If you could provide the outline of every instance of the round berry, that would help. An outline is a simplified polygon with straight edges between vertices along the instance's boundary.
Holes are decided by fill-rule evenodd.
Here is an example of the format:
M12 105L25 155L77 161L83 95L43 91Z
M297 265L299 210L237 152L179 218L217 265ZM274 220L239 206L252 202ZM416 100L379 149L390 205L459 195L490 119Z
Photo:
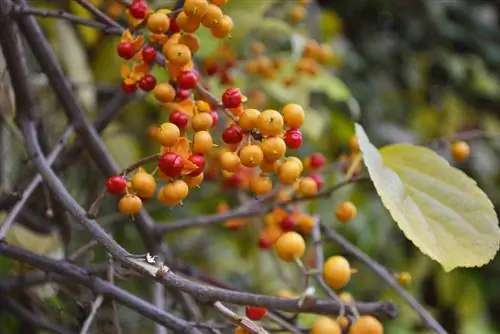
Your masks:
M263 159L263 160L259 166L262 171L263 172L268 173L272 173L276 171L278 169L279 165L278 161L269 161L265 159Z
M157 140L164 146L170 147L176 144L180 136L180 129L175 124L168 122L161 124L159 131L157 135Z
M182 34L178 42L179 43L185 45L190 49L192 55L193 54L194 54L199 50L200 46L200 40L195 34L189 33L186 33Z
M206 27L210 29L219 23L220 21L223 17L224 16L221 9L217 6L213 4L209 4L206 9L203 17L201 23Z
M312 156L308 157L310 158L309 167L311 170L315 170L320 168L324 166L326 161L324 156L321 153L317 152L310 155Z
M135 193L142 198L151 198L156 190L156 181L154 177L150 174L144 171L138 171L132 176L131 181L132 187Z
M178 89L176 92L175 99L176 101L181 102L189 98L190 96L190 91L187 89Z
M286 151L286 145L283 139L279 137L268 137L262 141L260 146L263 152L265 159L269 161L276 161L280 159L285 155Z
M177 22L177 17L170 19L170 25L169 30L168 32L173 35L174 34L178 33L180 30L179 26Z
M169 25L170 25L170 21L167 15L164 14L159 12L157 12L152 14L148 17L146 25L151 32L157 34L162 34L168 31Z
M260 175L256 174L257 175L253 175L250 179L249 186L252 191L257 195L262 195L268 193L272 190L272 182L270 178L268 176L264 175Z
M193 141L193 151L196 153L201 154L205 154L209 152L212 148L213 146L213 140L211 134L207 131L199 131L195 133Z
M194 176L188 175L183 176L182 179L187 184L189 188L195 188L200 186L200 185L203 181L205 177L203 172L199 174Z
M319 316L312 325L310 334L342 334L342 331L340 325L334 320L328 317L324 316Z
M155 88L156 84L156 79L153 75L149 74L146 74L139 82L139 88L143 90L144 91L151 91Z
M166 152L159 158L158 163L159 168L166 176L171 177L176 177L181 175L184 165L181 156L170 152Z
M124 82L122 82L121 87L124 92L129 93L133 93L137 91L137 86L134 82L134 84L127 84Z
M222 168L223 169L229 172L234 172L238 171L241 167L241 162L239 156L233 152L226 151L220 155L219 161Z
M202 173L205 167L206 161L206 159L201 155L192 155L187 159L190 161L199 167L188 175L190 176L196 176Z
M249 168L253 168L258 166L263 160L264 159L264 155L261 148L257 145L247 145L240 150L239 155L242 165Z
M258 241L258 247L261 249L267 249L271 247L273 245L270 239L267 235L263 234L264 235L260 235Z
M222 95L222 102L225 108L236 108L240 106L242 102L242 95L239 89L234 87L230 88L228 88Z
M220 7L221 7L228 3L229 0L212 0L212 3Z
M135 54L135 50L132 44L128 42L122 42L117 45L117 52L120 57L124 59L129 60L133 58Z
M188 64L191 60L191 53L190 49L186 45L180 44L174 44L169 47L167 51L166 57L170 63L174 64L178 66L183 66Z
M300 127L304 122L305 117L303 108L300 105L296 104L286 104L282 110L283 117L284 119L284 123L288 126L293 129L296 129Z
M353 324L350 328L349 334L383 334L384 331L383 326L377 319L372 316L367 315L363 316L360 316Z
M184 3L183 8L183 12L188 16L196 19L201 20L205 14L208 6L208 4L207 0L185 0Z
M323 277L326 283L331 287L335 289L339 289L343 287L350 281L351 275L351 270L349 262L345 258L341 256L332 256L324 263L323 272Z
M225 129L222 134L222 138L225 143L230 144L236 144L241 142L243 138L243 132L241 128L235 125L231 125Z
M196 18L194 18L187 16L185 12L181 11L176 18L176 21L179 28L184 32L189 33L193 33L197 31L200 26L200 20Z
M211 128L213 124L213 120L212 116L208 113L204 112L200 113L198 113L193 116L191 120L191 124L194 131L202 131L207 130Z
M107 191L112 194L117 195L121 195L125 191L127 184L126 179L122 176L112 176L108 178L106 185Z
M231 17L227 15L224 15L220 21L212 26L211 31L213 37L221 39L229 36L233 29L234 25L233 21Z
M296 161L292 160L287 160L278 168L277 172L277 176L280 183L284 185L290 185L294 183L300 176L302 171L301 172L301 167Z
M140 19L141 20L145 18L148 12L148 7L146 2L141 0L137 1L134 1L130 6L128 10L129 10L130 15L136 19Z
M275 249L278 256L283 260L287 262L293 261L302 257L305 251L305 242L302 236L295 232L287 232L280 236L275 245Z
M316 220L311 216L306 214L300 214L296 216L297 224L298 227L301 232L305 234L311 233L316 224Z
M257 122L258 117L260 113L260 111L256 109L245 109L240 116L239 122L239 126L245 131L250 131L256 128Z
M136 214L140 212L142 208L142 201L139 196L135 195L132 195L128 194L121 198L118 205L119 205L119 210L123 213L128 215L132 215Z
M285 218L280 221L280 226L283 230L284 231L294 231L297 226L297 222L292 215L286 215Z
M322 176L320 174L314 173L315 174L310 174L309 177L313 179L316 183L318 191L319 190L321 190L324 185L324 181Z
M462 141L457 141L452 145L451 150L451 154L454 160L459 162L465 160L469 157L470 153L470 148L468 144L466 142Z
M147 46L144 46L141 52L142 58L144 61L150 63L155 61L156 60L157 52L155 48L149 45L145 45Z
M407 272L403 272L398 274L397 273L397 278L400 284L405 286L410 284L411 282L411 274Z
M210 111L210 115L211 115L213 122L212 121L212 126L213 128L216 124L217 125L219 117L218 113L215 111Z
M180 129L182 129L186 127L189 121L189 120L188 116L180 111L176 110L171 113L169 117L169 121L174 124Z
M336 208L335 211L336 218L342 223L347 223L351 221L356 217L357 213L357 209L356 206L351 202L348 201L340 203Z
M290 129L285 132L285 134L284 139L287 147L291 149L296 149L300 147L302 145L303 139L301 132L297 129Z
M180 73L176 80L177 80L178 87L183 90L189 90L193 88L197 85L199 79L195 72L192 70L188 71L185 71Z
M245 310L245 313L248 318L252 320L257 321L261 320L267 313L267 309L263 307L253 306L247 306Z
M282 115L276 110L268 109L260 113L257 122L257 127L260 132L264 135L269 136L277 136L282 134L283 130L284 123Z
M166 103L174 101L176 94L175 89L170 84L166 83L160 83L155 86L153 93L154 97L161 103Z

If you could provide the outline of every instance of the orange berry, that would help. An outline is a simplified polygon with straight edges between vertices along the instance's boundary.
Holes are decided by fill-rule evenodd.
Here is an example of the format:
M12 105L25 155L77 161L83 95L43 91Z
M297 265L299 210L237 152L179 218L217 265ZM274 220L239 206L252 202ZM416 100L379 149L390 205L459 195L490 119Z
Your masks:
M349 331L349 334L383 334L384 331L383 326L377 319L372 316L361 316L354 322Z
M315 58L317 54L320 47L316 41L317 40L311 39L306 44L303 50L303 57L306 58Z
M203 172L195 176L186 175L182 177L182 180L187 184L189 188L195 188L200 186L204 179L204 174Z
M268 137L262 141L260 146L263 152L265 159L269 161L276 161L280 159L285 155L286 151L286 145L283 139L279 137Z
M191 33L183 33L179 39L178 43L181 44L186 45L190 50L192 55L193 54L194 54L199 50L200 46L200 42L199 38L195 35Z
M233 334L250 334L250 332L245 329L245 328L241 326L237 326L234 331Z
M230 16L224 15L220 21L212 26L211 31L212 35L216 38L224 38L229 36L232 31L234 25L233 21Z
M348 201L340 203L336 208L335 211L336 218L342 223L347 223L351 221L356 217L357 213L357 209L355 205L351 202Z
M350 281L351 275L351 270L349 262L345 258L341 256L332 256L324 263L323 272L323 277L326 283L331 287L335 289L339 289L343 287Z
M256 41L257 42L253 42L250 47L250 51L255 55L259 55L263 54L266 50L265 46L260 42Z
M230 172L234 172L238 171L241 167L241 162L239 156L233 152L225 152L221 154L220 158L220 162L222 169Z
M265 157L259 166L262 172L268 173L272 173L276 171L278 169L279 165L278 161L268 161Z
M161 103L166 103L174 101L176 93L175 89L169 84L167 83L160 83L155 86L153 93L154 97Z
M341 334L342 332L341 328L338 323L334 320L328 317L324 316L319 316L315 321L312 326L311 329L310 334Z
M290 19L295 22L302 21L305 17L307 15L307 11L306 8L300 5L296 5L290 10L289 15L288 13Z
M339 294L339 299L345 303L352 303L354 302L354 298L353 297L350 293L346 292L343 292Z
M333 54L331 49L328 45L322 44L318 50L317 53L317 58L319 62L323 64L327 64L332 58Z
M277 176L280 183L284 185L290 185L294 183L300 176L301 174L301 170L300 165L296 162L292 160L288 160L282 164L278 169L277 172Z
M207 113L211 112L211 110L210 105L206 102L202 100L197 100L196 103L196 107L200 113L201 112Z
M284 123L291 128L296 129L300 127L304 122L305 117L303 108L300 105L296 104L286 104L282 110L282 112L284 119Z
M260 113L260 111L256 109L245 109L242 114L241 114L239 119L239 123L238 123L241 129L245 131L250 131L256 128L257 122L258 117Z
M360 149L358 140L356 136L352 136L348 141L348 146L350 150L352 153L356 153L359 152Z
M294 217L297 223L297 225L299 229L302 233L307 234L311 233L316 224L316 223L315 219L311 216L306 214L299 214L298 216Z
M167 183L167 184L161 187L158 192L158 201L162 204L168 206L174 206L179 204L181 200L181 197L180 197L178 192L175 187L172 183Z
M278 256L283 260L287 262L293 261L302 257L305 251L306 246L303 237L299 234L295 232L286 232L280 236L275 245L275 249Z
M161 34L166 33L170 25L170 21L167 15L164 14L159 12L157 12L152 14L147 18L147 22L146 24L149 30L154 33L157 34Z
M180 136L180 129L175 124L168 122L167 123L163 123L160 127L160 129L157 136L158 141L164 146L168 146L166 147L172 146L177 142Z
M257 127L262 134L268 136L276 136L281 135L283 131L284 121L282 116L277 110L268 109L260 113L257 122Z
M255 194L260 195L266 194L272 190L272 182L270 178L268 176L255 174L250 179L249 186L250 188Z
M264 157L264 155L262 149L257 145L247 145L240 150L239 155L241 163L243 166L251 168L257 167L263 161Z
M219 7L213 4L209 4L206 9L205 14L202 19L201 22L204 26L210 29L211 29L218 24L222 19L224 15Z
M183 11L187 16L201 20L206 13L206 11L209 5L207 1L208 0L185 0L184 3L183 7Z
M346 329L350 324L350 321L348 317L344 316L337 318L337 322L342 329Z
M195 153L204 154L208 153L213 147L213 140L211 134L207 131L199 131L195 133L193 141L193 150Z
M198 30L198 29L200 25L200 21L199 19L187 16L185 12L181 11L177 16L176 18L176 22L180 29L185 32L188 33L193 33Z
M118 206L119 204L119 211L123 213L128 215L132 215L136 214L140 212L142 208L142 201L139 196L135 195L128 194L123 197L120 200Z
M132 188L140 197L145 198L151 198L155 192L157 184L155 178L150 174L144 171L138 171L132 176L131 180Z
M210 113L204 112L200 113L198 113L193 116L191 120L191 124L194 131L202 131L207 130L211 128L213 124L213 118Z
M166 56L169 62L170 62L175 65L179 66L183 66L187 64L191 61L191 53L190 49L186 45L180 44L176 44L168 48Z
M468 144L466 142L462 141L457 141L452 145L451 150L451 154L454 160L459 162L465 160L469 157L470 153L470 148Z
M159 127L155 126L150 126L147 131L148 137L154 140L158 140L158 135L160 130Z
M318 188L317 183L313 178L309 177L305 177L300 180L300 181L298 185L298 193L302 196L306 197L310 197L315 196L318 192Z
M228 3L229 0L212 0L212 3L220 7L221 7Z
M297 163L300 167L301 174L303 172L304 166L302 162L298 157L292 156L287 158L287 161L291 161Z
M177 179L179 180L176 180L171 183L177 194L177 195L180 199L181 200L187 197L187 196L189 192L189 187L187 183L183 180Z
M411 282L411 274L407 272L403 272L398 274L397 273L397 278L400 284L405 286L410 284Z

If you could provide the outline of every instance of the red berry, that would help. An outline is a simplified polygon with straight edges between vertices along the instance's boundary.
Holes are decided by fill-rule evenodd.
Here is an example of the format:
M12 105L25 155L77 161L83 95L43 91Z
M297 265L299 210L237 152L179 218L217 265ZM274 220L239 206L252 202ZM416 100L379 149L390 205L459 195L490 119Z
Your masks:
M211 115L213 120L212 127L212 128L216 126L218 122L219 116L217 112L213 111L211 111L210 114Z
M324 181L321 175L319 174L312 174L308 176L310 177L315 181L317 185L317 189L320 190L324 185Z
M133 58L135 54L135 52L134 48L132 44L128 42L122 42L117 45L117 52L120 57L124 59L129 60Z
M281 228L285 231L294 231L296 227L297 224L294 218L290 215L289 215L285 217L280 223Z
M155 61L156 59L157 52L154 47L150 46L151 45L146 45L142 50L142 57L144 61L150 63Z
M108 178L106 186L109 193L116 195L121 195L125 191L127 184L126 179L122 176L113 176Z
M237 172L235 173L229 177L224 179L223 183L223 187L227 189L231 189L238 188L244 180L244 179L241 173Z
M202 173L204 169L206 162L205 158L201 155L193 155L188 158L188 160L189 160L193 163L199 167L188 175L192 176L196 176Z
M208 66L205 69L207 75L212 76L216 74L218 72L219 68L217 64L215 63Z
M324 166L326 160L325 159L325 158L321 153L317 152L310 155L310 168L314 170L314 169L318 169Z
M171 35L176 34L174 33L180 32L180 29L177 23L176 18L172 18L170 21L170 24L168 32Z
M174 124L181 129L182 129L187 126L189 120L187 115L181 112L176 110L177 111L174 111L170 114L169 121Z
M222 134L222 138L225 143L230 144L236 144L242 141L243 137L243 133L242 129L237 126L233 125L231 125L224 130Z
M222 98L222 102L225 108L237 108L242 102L242 95L239 89L234 87L230 88L229 88L223 93Z
M160 157L158 161L158 166L162 172L166 175L170 177L175 177L180 175L184 166L182 159L179 155L173 153L167 152Z
M137 85L135 84L127 84L124 82L122 82L121 86L123 91L127 93L133 93L137 91Z
M263 307L253 306L247 306L245 310L246 316L250 319L256 321L257 321L263 318L267 313L267 309Z
M146 74L139 82L139 87L144 91L150 91L154 89L156 85L156 79L153 75L149 74Z
M175 96L176 101L180 102L186 100L190 95L190 91L188 90L182 89L178 89L176 92L176 98Z
M141 0L137 0L139 1L135 1L130 5L129 10L131 16L137 19L141 19L141 20L145 18L148 12L148 7L146 2Z
M258 240L258 247L262 249L266 249L271 247L272 245L272 244L268 238L264 236L260 236Z
M188 90L194 88L198 82L198 77L196 73L192 70L188 71L181 72L177 78L177 83L179 88L181 89Z
M288 148L295 149L299 148L301 146L303 139L301 132L297 129L290 129L286 131L284 138L284 140Z

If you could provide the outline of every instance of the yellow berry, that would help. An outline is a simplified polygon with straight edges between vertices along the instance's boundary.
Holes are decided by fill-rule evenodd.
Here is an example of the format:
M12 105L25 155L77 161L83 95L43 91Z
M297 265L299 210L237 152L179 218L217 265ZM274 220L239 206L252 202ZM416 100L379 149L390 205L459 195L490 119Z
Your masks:
M211 134L207 131L199 131L194 134L193 145L193 150L195 153L204 154L209 152L213 147L213 140Z
M278 256L283 260L287 262L293 261L302 257L305 251L305 242L302 236L295 232L286 232L280 236L275 245L275 249Z
M301 169L299 164L295 161L291 160L288 160L282 164L278 169L277 172L277 176L280 183L284 185L290 185L292 184L300 177L301 173Z
M411 274L407 272L402 272L397 275L397 278L400 284L403 285L409 285L411 282Z
M168 61L175 65L179 66L183 66L188 64L191 60L192 55L190 50L188 46L181 44L176 44L171 46L170 46L167 51L166 58L167 56Z
M354 302L354 298L353 297L350 293L346 292L343 292L339 294L339 299L344 302L348 304Z
M166 206L174 206L179 204L181 200L181 199L177 191L172 183L167 183L167 184L161 187L158 192L158 201L162 204Z
M156 181L154 177L150 174L144 171L138 171L132 176L131 180L132 188L140 197L144 198L148 198L152 197L156 189Z
M207 0L185 0L184 3L183 7L183 11L187 16L201 20L206 13L209 4L208 4Z
M284 119L284 123L291 128L298 129L304 122L305 117L303 108L299 105L297 104L288 104L283 108L282 112Z
M174 145L178 140L180 136L180 129L175 124L168 122L167 123L163 123L160 127L157 137L158 141L164 146L165 146L169 147Z
M213 4L209 4L206 9L205 15L203 17L201 23L206 27L210 29L211 29L218 24L222 19L224 15L219 7Z
M174 101L176 93L175 89L169 84L167 83L160 83L155 86L153 93L154 96L159 102L166 103Z
M307 11L305 7L300 5L296 5L290 10L289 14L288 14L291 20L295 22L302 21L305 17L307 13Z
M177 195L180 199L181 200L187 197L187 196L189 192L189 187L187 183L183 180L178 179L171 183L173 187L177 193Z
M300 181L298 185L298 194L305 197L310 197L314 196L318 193L318 189L316 181L313 178L309 177L305 177L300 180Z
M165 33L168 29L170 25L170 21L167 15L157 12L152 14L147 18L147 22L146 24L149 30L154 33L159 34Z
M263 161L264 157L264 155L262 149L257 145L247 145L240 150L239 155L241 163L243 166L251 168L257 167Z
M257 127L260 132L264 135L269 136L276 136L281 135L283 131L284 123L283 117L277 110L268 109L260 113L257 120Z
M226 151L220 155L220 164L223 170L229 171L230 172L234 172L238 171L241 167L241 162L239 156L233 152L230 152Z
M351 221L355 218L357 214L357 210L355 205L351 202L348 201L340 203L336 208L335 211L336 218L342 223L347 223Z
M195 188L200 186L204 179L204 174L203 172L195 176L186 175L182 177L182 180L187 184L189 188Z
M272 182L270 178L268 176L255 174L250 179L249 185L251 190L256 194L258 195L262 195L268 193L272 190Z
M229 36L232 31L234 25L233 21L230 16L225 15L217 22L219 23L214 24L211 28L212 35L216 38L224 38Z
M331 287L335 289L339 289L343 287L350 281L351 275L351 270L349 262L345 258L341 256L332 256L324 263L323 272L323 277L326 283Z
M466 142L462 141L457 141L452 145L451 150L451 154L454 160L459 162L465 160L469 157L470 153L470 148L468 144Z
M142 208L142 201L139 196L135 195L128 194L121 198L119 202L119 208L120 212L121 212L128 215L132 215L136 214L140 212Z
M237 326L233 332L233 334L248 334L251 332L248 332L245 328L241 326Z
M319 316L312 325L310 333L313 334L340 334L343 332L342 331L338 323L334 320L328 317L324 316Z
M260 165L259 166L262 171L266 173L271 173L275 172L278 169L279 165L278 161L269 161L264 158Z
M191 120L191 125L194 131L202 131L207 130L211 128L213 124L213 119L210 113L205 112L201 112L194 115Z
M257 127L257 120L259 116L260 112L259 110L255 109L245 109L241 115L238 123L241 129L245 131L250 131Z
M200 46L200 41L198 37L194 34L190 33L183 33L179 39L178 43L181 44L186 45L190 50L191 54L194 54L199 50Z
M306 214L301 214L297 215L294 215L298 227L301 232L307 234L311 233L316 223L315 219L311 216Z
M200 19L199 19L195 17L191 17L187 16L185 12L181 11L177 16L176 18L176 22L179 27L183 32L190 33L194 33L199 28L200 24Z
M304 167L304 166L302 162L298 157L292 156L293 157L288 157L286 161L292 161L296 163L300 166L300 170L302 174Z
M377 319L372 316L368 316L364 315L366 316L361 316L354 322L349 331L349 334L383 334L384 330L383 331L383 326Z
M278 137L268 137L262 141L260 146L263 152L265 159L269 161L276 161L280 159L285 155L286 151L286 143L282 138Z

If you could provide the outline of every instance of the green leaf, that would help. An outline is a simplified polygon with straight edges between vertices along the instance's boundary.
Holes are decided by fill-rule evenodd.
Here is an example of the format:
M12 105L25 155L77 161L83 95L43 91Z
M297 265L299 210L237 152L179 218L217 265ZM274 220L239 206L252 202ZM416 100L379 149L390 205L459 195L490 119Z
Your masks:
M426 148L408 144L396 144L387 146L378 151L369 140L363 128L356 123L356 132L368 171L376 189L384 205L405 235L409 239L424 253L440 263L446 272L458 267L468 267L481 266L491 261L500 247L500 231L497 217L491 202L473 180L432 151Z

